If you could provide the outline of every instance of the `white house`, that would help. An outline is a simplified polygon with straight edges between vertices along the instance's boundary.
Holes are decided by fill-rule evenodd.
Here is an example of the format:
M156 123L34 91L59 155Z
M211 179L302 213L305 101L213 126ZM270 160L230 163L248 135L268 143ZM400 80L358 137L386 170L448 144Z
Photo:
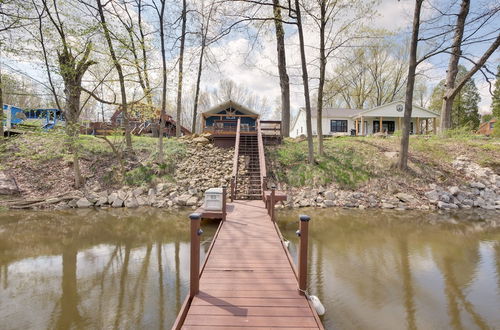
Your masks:
M396 101L367 110L357 109L333 108L327 108L323 109L322 120L322 125L323 135L341 134L350 135L369 135L382 131L391 134L402 128L402 119L404 116L404 101ZM439 116L438 114L419 106L413 105L411 128L411 133L419 134L431 132L436 132L436 121ZM301 108L293 120L290 134L293 138L302 135L307 135L306 128L306 121L305 108ZM317 109L312 108L312 127L313 135L317 135Z

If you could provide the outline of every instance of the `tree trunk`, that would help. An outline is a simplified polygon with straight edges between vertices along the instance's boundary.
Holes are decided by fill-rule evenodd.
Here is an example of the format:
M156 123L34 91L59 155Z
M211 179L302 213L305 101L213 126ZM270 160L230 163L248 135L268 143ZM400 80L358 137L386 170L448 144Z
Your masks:
M3 121L3 95L2 76L2 71L0 66L0 141L3 140L4 136Z
M303 80L306 115L306 125L308 148L308 161L310 164L314 164L314 151L312 130L311 115L311 108L309 91L309 87L307 65L305 50L304 40L301 17L300 7L299 0L295 0L295 5L297 25L299 37L299 41L301 57L302 76Z
M453 101L454 97L450 96L455 86L455 83L458 72L458 65L461 54L461 44L463 37L466 18L469 12L470 4L470 0L462 0L460 11L457 17L457 20L455 28L455 33L448 67L442 106L441 111L441 121L440 126L441 132L445 132L446 130L451 128L452 124L451 122Z
M132 149L132 142L130 129L129 124L128 109L125 82L124 76L123 72L122 67L116 55L109 30L106 21L101 0L97 0L97 6L103 31L109 50L113 63L118 74L120 86L121 98L121 108L123 116L123 123L125 134L126 146L129 151L133 150Z
M73 158L74 185L77 190L83 185L79 161L78 145L79 129L78 119L80 110L80 99L81 91L80 86L75 86L75 82L71 82L65 81L65 96L66 102L65 106L66 124L66 131L68 138L68 143L70 152Z
M146 96L147 103L151 106L153 105L153 99L151 86L148 71L148 66L146 46L145 35L144 30L142 24L142 0L137 0L138 23L140 39L140 45L142 53L142 68L144 75L145 90L144 92Z
M289 77L287 73L286 58L284 35L285 34L283 26L280 4L279 0L273 0L274 17L277 46L278 67L281 93L281 124L283 137L289 137L290 133L290 94Z
M400 152L397 167L402 170L407 170L409 142L409 138L411 123L412 106L415 80L415 76L417 64L417 51L421 9L423 0L416 0L414 14L409 59L409 65L407 82L405 100L405 105L402 136L400 143Z
M179 137L181 136L181 122L182 100L182 96L183 74L183 62L185 42L186 30L187 7L186 0L183 0L182 19L182 23L180 43L179 66L178 79L177 102L176 130L176 136Z
M320 71L318 91L317 108L317 124L318 146L318 153L321 157L324 153L323 148L323 138L322 121L323 99L325 79L325 73L327 61L325 53L325 40L326 18L326 0L321 0L320 9L320 53L319 57L320 61Z
M203 60L205 48L205 40L202 41L202 46L200 52L199 64L198 69L196 85L194 104L193 111L192 127L191 131L193 134L196 132L197 114L198 110L198 106L200 87L201 79L203 64Z
M163 145L163 141L164 119L166 116L166 103L167 81L167 67L165 53L164 27L163 25L165 6L165 1L162 1L159 16L161 46L162 62L162 97L160 115L159 125L158 154L158 162L162 164L164 160Z

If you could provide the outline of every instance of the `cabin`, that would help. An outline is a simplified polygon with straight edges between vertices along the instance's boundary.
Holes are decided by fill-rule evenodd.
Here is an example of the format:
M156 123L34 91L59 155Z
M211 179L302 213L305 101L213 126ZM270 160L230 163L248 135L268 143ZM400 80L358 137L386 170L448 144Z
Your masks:
M493 132L494 127L497 120L498 119L494 118L486 122L480 124L477 134L481 134L483 135L490 136Z
M327 108L323 109L322 118L322 132L324 136L333 135L340 135L363 136L374 134L380 132L390 134L402 129L402 122L404 115L404 101L396 101L370 109L359 109ZM419 106L413 105L410 134L427 134L430 132L436 132L438 114ZM291 137L297 137L303 135L307 135L306 128L306 120L305 109L301 108L292 122L292 127L290 133ZM313 135L317 135L317 108L311 109Z
M143 103L137 103L128 107L129 126L133 135L150 135L155 137L159 137L160 115L160 109L154 107ZM177 123L171 115L163 114L162 117L165 127L163 129L163 135L166 137L171 137L176 136L176 129ZM111 118L111 126L117 128L122 126L124 118L121 106L116 109ZM190 130L181 125L181 135L187 135L191 134Z
M259 127L261 130L264 144L276 144L281 142L281 121L262 121L259 113L231 100L230 100L211 108L201 114L202 118L202 133L211 133L211 138L216 146L225 148L234 147L238 128L238 123L240 123L239 132L241 136L250 135L256 135Z

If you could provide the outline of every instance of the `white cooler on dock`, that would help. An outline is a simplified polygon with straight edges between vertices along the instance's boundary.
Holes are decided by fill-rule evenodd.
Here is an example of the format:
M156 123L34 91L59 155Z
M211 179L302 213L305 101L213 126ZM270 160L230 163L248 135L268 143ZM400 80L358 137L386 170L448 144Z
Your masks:
M208 211L222 211L223 203L223 189L221 188L211 188L205 191L205 198L204 209Z

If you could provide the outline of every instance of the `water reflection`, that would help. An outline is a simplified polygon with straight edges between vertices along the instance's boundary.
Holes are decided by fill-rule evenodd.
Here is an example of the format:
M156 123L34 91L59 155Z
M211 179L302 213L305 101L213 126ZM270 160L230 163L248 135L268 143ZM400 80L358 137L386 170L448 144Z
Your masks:
M152 209L99 211L87 210L52 212L18 212L0 213L0 317L2 329L21 329L42 328L61 329L128 328L165 329L172 325L188 289L189 271L189 224L184 213L174 214ZM478 231L477 224L440 224L444 218L460 219L461 215L446 216L419 212L396 212L344 210L308 211L313 218L311 225L309 284L311 293L318 295L328 310L323 320L327 329L491 329L500 327L500 230ZM293 242L290 247L292 255L296 257L297 212L281 212L279 219L284 235ZM216 225L204 225L202 259L208 247ZM488 214L476 216L480 221L487 220ZM430 218L437 225L431 225L422 220Z
M157 328L162 329L170 327L174 321L187 290L189 270L189 243L188 222L184 214L171 214L155 210L129 211L125 210L95 211L88 210L84 212L18 212L0 213L0 312L1 328L10 329L49 328L53 329L88 328ZM215 229L215 224L203 225L205 230L202 259Z
M324 318L326 329L486 329L500 328L500 229L478 230L478 226L471 224L450 225L443 221L448 215L438 215L419 212L398 212L343 210L310 211L313 216L311 223L310 273L309 288L313 294L318 295L328 310ZM279 219L283 233L295 245L298 241L294 234L297 227L298 212L281 212ZM437 224L432 225L423 220L429 217ZM296 249L292 246L292 255L296 256ZM492 213L488 216L494 217L499 215Z

